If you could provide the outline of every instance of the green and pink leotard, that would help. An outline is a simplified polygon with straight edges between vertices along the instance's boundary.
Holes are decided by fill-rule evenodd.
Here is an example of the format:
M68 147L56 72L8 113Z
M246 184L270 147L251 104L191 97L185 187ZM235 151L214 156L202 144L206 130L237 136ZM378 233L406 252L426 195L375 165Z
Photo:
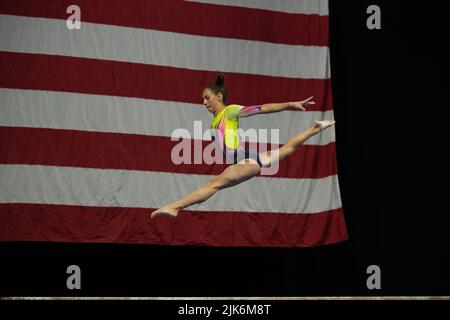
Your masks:
M262 167L258 152L256 150L245 148L244 143L241 143L238 130L239 128L239 118L250 116L261 112L261 105L248 106L244 106L233 104L224 108L212 121L211 128L215 130L215 137L213 137L223 151L227 163L231 163L235 164L244 159L253 159Z

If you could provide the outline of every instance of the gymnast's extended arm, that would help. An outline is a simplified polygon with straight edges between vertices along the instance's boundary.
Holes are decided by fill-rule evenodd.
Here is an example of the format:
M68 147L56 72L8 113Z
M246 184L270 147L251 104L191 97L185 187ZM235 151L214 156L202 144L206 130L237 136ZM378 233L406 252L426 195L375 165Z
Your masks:
M287 109L291 109L296 110L305 111L305 107L315 104L315 102L310 100L314 97L309 97L308 99L301 101L296 102L276 103L263 104L261 107L260 113L271 113L283 111Z

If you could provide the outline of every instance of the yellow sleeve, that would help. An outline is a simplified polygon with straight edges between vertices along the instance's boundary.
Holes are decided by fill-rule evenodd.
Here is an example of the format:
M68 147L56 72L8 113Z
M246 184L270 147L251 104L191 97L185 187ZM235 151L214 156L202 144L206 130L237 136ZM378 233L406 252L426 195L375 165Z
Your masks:
M234 104L232 104L227 107L225 115L228 121L229 120L237 120L237 119L239 116L240 111L245 107L240 105Z

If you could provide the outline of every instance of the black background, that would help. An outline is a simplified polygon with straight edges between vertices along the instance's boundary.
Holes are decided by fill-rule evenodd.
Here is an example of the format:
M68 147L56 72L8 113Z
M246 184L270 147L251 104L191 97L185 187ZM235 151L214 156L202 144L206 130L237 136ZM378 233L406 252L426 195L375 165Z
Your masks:
M339 244L309 249L254 248L167 247L147 245L28 243L0 243L0 296L313 296L384 295L450 295L450 230L449 180L448 131L450 127L447 70L449 56L444 47L449 38L449 26L441 2L424 2L421 6L405 1L352 1L330 0L331 64L335 110L339 175L344 209L350 240ZM66 288L66 267L72 264L79 265L82 271L82 289L71 291ZM381 30L369 30L366 26L366 7L375 3L381 7ZM381 268L381 290L368 290L366 286L366 268L373 263Z

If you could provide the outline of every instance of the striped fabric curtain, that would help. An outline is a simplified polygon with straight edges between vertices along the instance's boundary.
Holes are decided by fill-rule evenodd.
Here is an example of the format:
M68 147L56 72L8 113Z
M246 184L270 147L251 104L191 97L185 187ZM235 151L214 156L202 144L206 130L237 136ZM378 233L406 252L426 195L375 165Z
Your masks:
M241 129L279 130L279 144L283 144L289 137L310 127L315 120L333 119L329 55L328 0L192 1L164 0L77 0L75 9L68 0L4 0L0 5L0 241L27 241L136 243L181 245L298 247L322 245L347 240L347 235L338 184L334 127L310 139L279 167L276 175L258 176L235 187L223 190L207 201L183 210L176 219L164 217L148 221L148 213L191 192L225 169L226 164L174 163L171 158L172 149L180 142L172 138L175 129L184 129L191 133L190 145L204 148L212 142L202 133L210 127L211 116L202 105L202 88L224 73L229 93L228 102L243 105L297 101L313 96L316 103L305 112L290 111L241 119ZM195 123L200 124L200 135L194 132Z

